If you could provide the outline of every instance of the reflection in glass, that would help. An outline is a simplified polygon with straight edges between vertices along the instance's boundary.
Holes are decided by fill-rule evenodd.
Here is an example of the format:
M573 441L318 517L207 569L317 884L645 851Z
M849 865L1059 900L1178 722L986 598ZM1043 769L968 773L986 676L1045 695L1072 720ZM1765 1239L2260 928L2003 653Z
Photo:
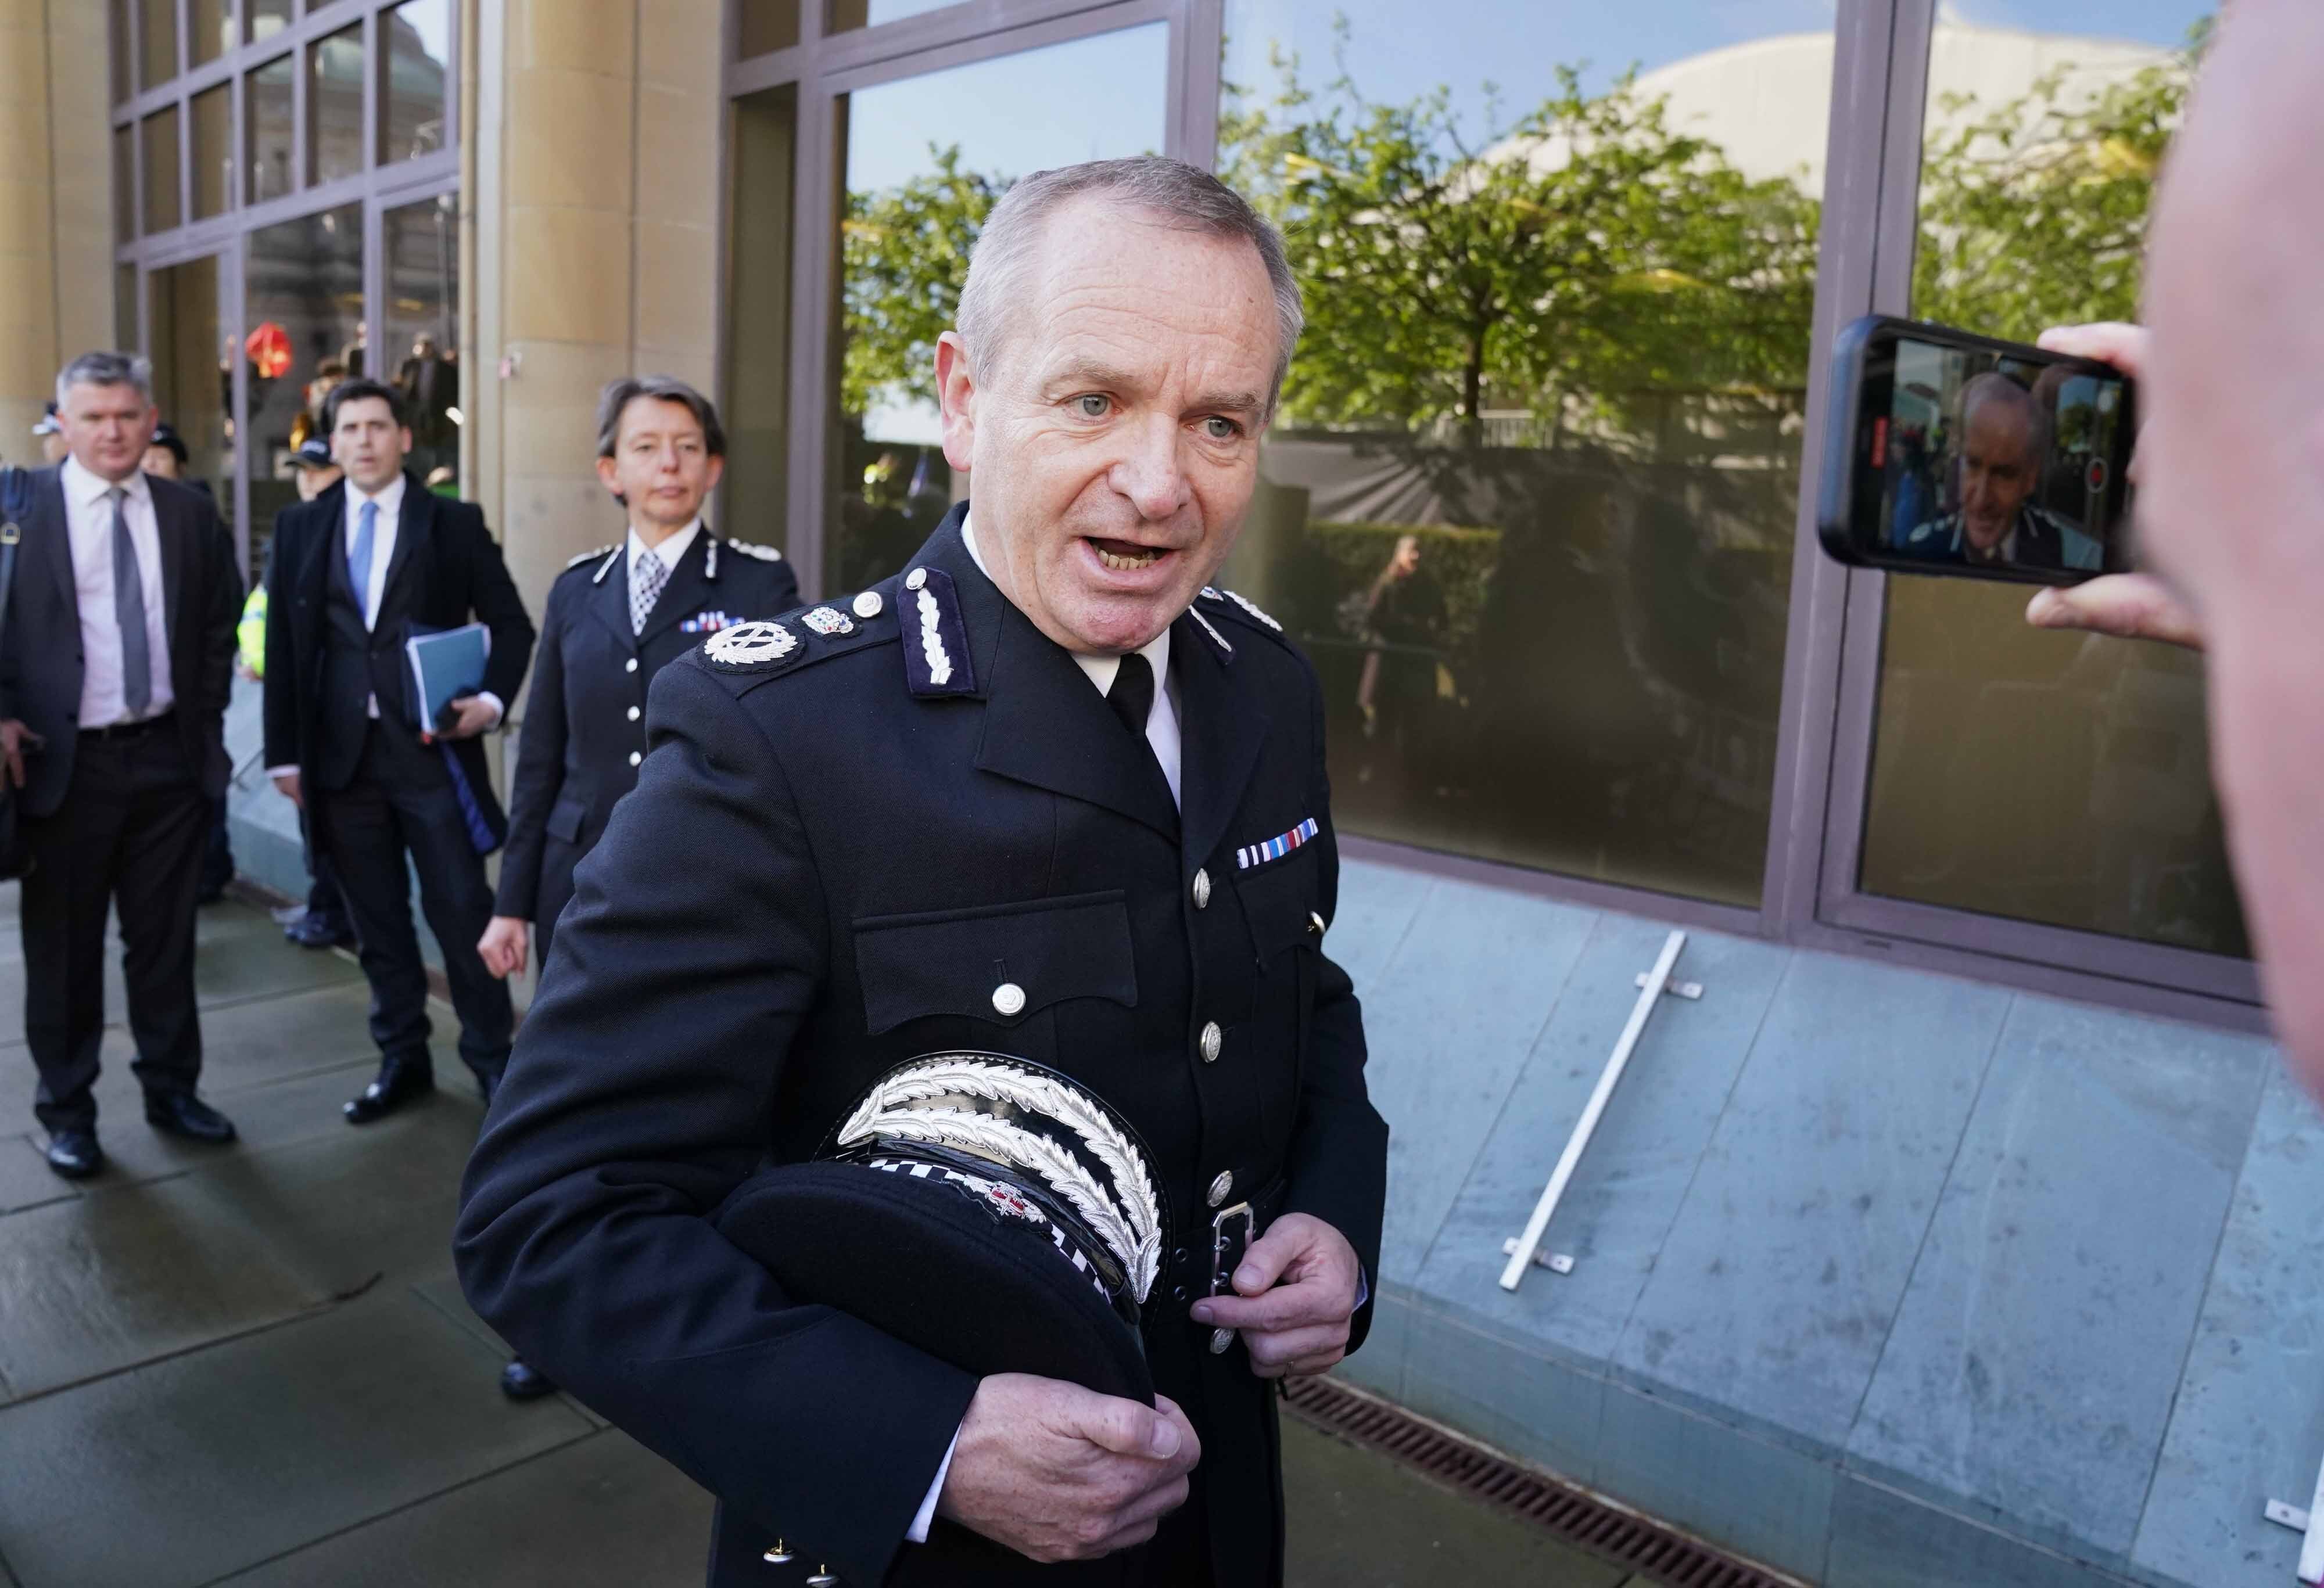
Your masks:
M234 27L230 0L189 0L189 65L198 67L214 60L234 46Z
M844 102L844 212L841 222L840 390L835 410L834 503L825 584L848 591L891 572L918 547L954 500L955 485L942 454L934 386L934 343L951 322L971 245L986 215L1018 175L1073 161L1160 151L1166 132L1167 24L1158 23L971 64L858 92Z
M360 25L334 32L309 48L309 115L311 127L308 178L314 186L360 174L364 168L363 141L364 121L364 52Z
M800 0L738 0L737 56L745 59L797 45L799 36Z
M287 463L291 453L318 426L320 404L330 388L364 366L363 305L363 208L358 203L252 232L245 243L245 317L240 351L248 382L247 419L252 565L260 567L276 512L298 500Z
M397 362L387 376L402 396L414 445L410 467L432 487L457 493L460 427L463 422L458 330L459 225L456 196L448 193L383 213L386 298L382 345Z
M172 229L180 223L179 111L175 106L144 119L141 125L143 184L143 231L148 234Z
M139 209L137 205L134 133L130 127L119 127L113 133L114 216L116 242L128 242L138 235Z
M131 32L128 0L108 0L108 53L111 92L115 104L133 96Z
M733 104L729 172L732 194L727 289L725 389L721 408L729 440L721 507L726 528L744 538L788 547L788 405L792 275L791 215L796 169L797 89L788 84L737 99Z
M138 15L141 25L141 88L151 89L176 78L178 72L177 0L141 0Z
M880 25L940 9L961 0L830 0L829 32L836 32Z
M250 146L248 202L254 205L293 191L295 58L287 53L249 72L245 78L245 106Z
M1768 37L1775 21L1812 21L1812 9L1704 3L1629 10L1574 4L1439 5L1421 31L1397 0L1232 0L1226 11L1220 171L1283 225L1310 320L1262 456L1260 495L1223 579L1280 618L1313 656L1325 692L1335 814L1344 830L1601 880L1747 905L1759 899L1770 816L1833 45L1829 28Z
M2209 776L2201 661L2167 647L2028 629L2023 592L1953 581L1890 578L1860 884L1868 893L2237 956L2249 953ZM2205 17L2198 6L2127 12L2095 0L2039 0L2021 20L2036 32L1941 21L1935 30L1924 142L1913 313L1998 336L2027 341L2053 323L2135 317L2149 188L2182 108Z
M154 370L154 396L162 420L175 427L189 450L183 482L212 491L226 511L232 509L231 362L221 353L232 344L222 338L219 317L219 259L212 255L152 271L148 275L149 306L148 344Z
M198 220L222 214L230 204L234 180L230 85L224 84L194 96L190 102L192 218Z
M115 266L114 316L114 346L124 349L142 346L137 302L138 275L136 265L130 263L122 263Z
M243 0L244 10L248 18L248 38L250 42L257 42L273 35L290 25L292 19L292 0Z
M382 164L424 156L445 146L449 79L448 62L454 9L450 0L408 0L383 17L383 35L387 46L387 82L382 106Z

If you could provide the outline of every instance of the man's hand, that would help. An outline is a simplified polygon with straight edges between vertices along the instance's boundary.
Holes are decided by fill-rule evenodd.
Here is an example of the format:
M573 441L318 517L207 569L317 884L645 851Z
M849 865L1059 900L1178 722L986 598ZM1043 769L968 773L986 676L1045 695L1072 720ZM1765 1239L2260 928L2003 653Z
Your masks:
M43 737L28 729L20 720L0 720L0 759L5 759L5 773L12 787L21 789L25 785L26 777L23 757L27 748L37 749L45 742Z
M521 974L525 968L528 951L528 923L520 918L496 914L492 917L476 948L485 968L496 978L504 978L512 974Z
M1199 1439L1181 1409L1164 1397L1154 1409L1061 1381L1022 1374L1001 1374L982 1379L964 1418L938 1503L937 1513L1039 1563L1091 1559L1152 1538L1161 1518L1185 1502L1189 1491L1187 1475L1200 1457Z
M497 713L493 702L481 695L469 695L448 702L456 719L451 726L434 735L423 733L423 741L437 738L454 740L473 738L489 730L497 720Z
M294 805L303 810L303 801L300 775L297 770L275 774L272 779L278 791L291 801Z
M2086 630L2121 638L2156 639L2200 650L2204 644L2201 624L2194 611L2161 580L2148 574L2108 575L2070 587L2045 589L2035 593L2026 610L2027 622L2038 628ZM2144 326L2111 322L2047 329L2038 340L2043 349L2107 363L2136 381L2143 376L2150 351L2151 335ZM2135 483L2140 473L2135 450L2127 474Z
M1305 1214L1281 1216L1248 1251L1231 1278L1237 1296L1207 1298L1194 1302L1189 1313L1199 1323L1240 1330L1255 1373L1265 1379L1323 1373L1345 1356L1360 1277L1360 1263L1351 1244L1332 1225Z

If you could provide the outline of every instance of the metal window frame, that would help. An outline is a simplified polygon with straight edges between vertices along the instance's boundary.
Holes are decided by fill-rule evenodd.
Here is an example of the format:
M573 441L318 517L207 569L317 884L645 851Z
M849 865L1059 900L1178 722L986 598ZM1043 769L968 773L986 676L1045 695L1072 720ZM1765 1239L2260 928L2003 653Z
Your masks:
M1883 574L1844 569L1821 553L1812 492L1803 488L1797 509L1776 757L1761 903L1751 909L1347 834L1346 855L1426 875L1488 883L1545 897L1889 962L2239 1031L2265 1029L2255 968L2248 961L1866 895L1857 888L1886 589ZM828 388L835 342L840 96L866 87L1154 20L1169 23L1167 151L1207 168L1214 163L1225 0L972 0L884 25L830 33L825 0L803 0L798 44L739 60L739 0L724 8L725 92L729 101L788 82L797 89L786 548L807 593L823 592L829 476ZM1838 0L1822 219L1812 335L1821 349L1857 315L1908 303L1929 60L1938 0ZM1827 368L1812 358L1800 469L1803 482L1817 479L1826 445Z
M131 151L130 211L137 222L136 236L116 240L113 262L134 268L137 345L152 353L151 272L208 256L218 258L220 324L241 336L247 311L246 242L251 234L283 222L354 205L362 206L364 228L363 277L365 326L383 326L386 284L383 220L385 211L458 191L462 160L460 93L466 10L481 0L454 0L456 21L447 44L444 147L420 159L383 163L380 141L387 64L381 57L386 16L404 0L305 0L283 28L254 43L249 35L251 0L232 0L235 43L216 60L189 71L193 0L175 0L180 75L149 88L142 80L143 6L125 5L121 48L129 52L131 96L108 107L108 135L127 129ZM360 28L364 48L361 170L327 184L310 187L313 131L309 51L318 41L354 25ZM246 77L286 56L292 62L292 191L258 203L247 203L250 120ZM232 84L230 125L235 176L221 215L192 220L192 99L223 84ZM172 106L179 115L180 226L156 234L143 231L143 191L157 176L145 170L143 118ZM235 426L232 523L239 559L247 567L250 544L249 491L253 456L246 426ZM249 392L246 361L236 359L233 381L235 413L246 416Z

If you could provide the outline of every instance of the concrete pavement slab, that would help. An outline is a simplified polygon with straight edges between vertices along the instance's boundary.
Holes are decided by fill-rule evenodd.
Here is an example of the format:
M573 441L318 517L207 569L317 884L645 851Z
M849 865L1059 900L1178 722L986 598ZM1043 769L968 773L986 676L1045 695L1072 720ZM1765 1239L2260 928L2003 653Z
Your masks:
M54 1201L66 1200L79 1194L77 1186L51 1171L42 1155L46 1140L45 1134L0 1134L0 1215Z
M0 1447L11 1452L10 1482L0 1485L0 1547L26 1588L189 1588L276 1557L589 1434L591 1426L555 1400L512 1406L478 1377L492 1357L417 1299L400 1290L60 1393L0 1409Z

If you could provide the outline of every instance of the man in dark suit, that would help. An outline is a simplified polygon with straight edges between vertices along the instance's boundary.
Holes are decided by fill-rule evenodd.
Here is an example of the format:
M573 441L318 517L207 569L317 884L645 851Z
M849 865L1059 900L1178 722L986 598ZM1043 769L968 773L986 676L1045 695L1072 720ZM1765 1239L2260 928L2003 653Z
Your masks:
M148 1120L158 1128L211 1143L233 1141L234 1125L194 1095L203 1058L193 976L196 902L211 808L231 774L222 734L242 586L232 539L208 497L139 471L157 418L146 361L101 352L76 359L59 378L59 418L71 454L61 465L34 473L0 659L0 750L18 790L31 870L22 884L27 1041L41 1077L36 1112L51 1136L47 1161L60 1176L83 1179L102 1168L93 1092L104 1023L102 965L108 906L118 910L130 1022Z
M774 548L717 537L703 522L700 510L723 473L725 437L714 405L691 387L669 376L618 379L604 389L598 408L598 469L601 481L629 514L626 540L576 557L550 588L521 739L494 917L477 946L487 969L503 978L525 968L529 923L543 965L549 959L555 922L572 893L574 867L603 833L613 805L635 786L647 740L642 718L650 681L663 666L723 628L785 613L798 603L797 580ZM501 1387L514 1400L535 1399L555 1386L519 1358L504 1370Z
M1153 157L1038 173L1011 188L985 226L936 369L947 459L977 484L899 575L781 621L731 629L665 670L653 689L641 779L588 859L466 1181L455 1253L471 1303L542 1369L719 1496L715 1583L794 1583L817 1562L861 1584L1016 1583L1031 1560L1082 1562L1055 1580L1254 1588L1280 1583L1283 1515L1273 1377L1325 1371L1363 1337L1385 1191L1387 1129L1367 1098L1360 1013L1349 979L1323 952L1338 884L1316 675L1268 617L1209 585L1250 508L1261 436L1299 327L1298 297L1273 229L1206 172ZM783 1287L715 1229L709 1216L759 1166L811 1158L877 1076L917 1054L986 1049L1045 1064L1119 1108L1142 1137L1172 1216L1139 1326L1159 1400L1153 1407L1045 1377L977 1373ZM1247 1211L1264 1230L1214 1294L1211 1252ZM976 1305L976 1298L930 1295L930 1311Z
M479 509L431 495L401 465L411 443L393 390L362 379L338 386L325 402L324 428L346 478L330 491L279 514L269 559L263 753L275 785L307 812L311 838L328 854L346 897L372 994L371 1032L383 1056L378 1077L344 1110L360 1125L433 1088L426 975L410 910L407 858L418 875L422 908L445 956L445 971L461 1028L459 1051L488 1097L505 1061L514 1018L506 987L488 973L474 950L493 913L483 858L506 834L478 736L498 725L524 674L536 636ZM475 620L488 627L491 649L480 691L454 703L442 724L413 721L404 641L415 632L455 628Z

